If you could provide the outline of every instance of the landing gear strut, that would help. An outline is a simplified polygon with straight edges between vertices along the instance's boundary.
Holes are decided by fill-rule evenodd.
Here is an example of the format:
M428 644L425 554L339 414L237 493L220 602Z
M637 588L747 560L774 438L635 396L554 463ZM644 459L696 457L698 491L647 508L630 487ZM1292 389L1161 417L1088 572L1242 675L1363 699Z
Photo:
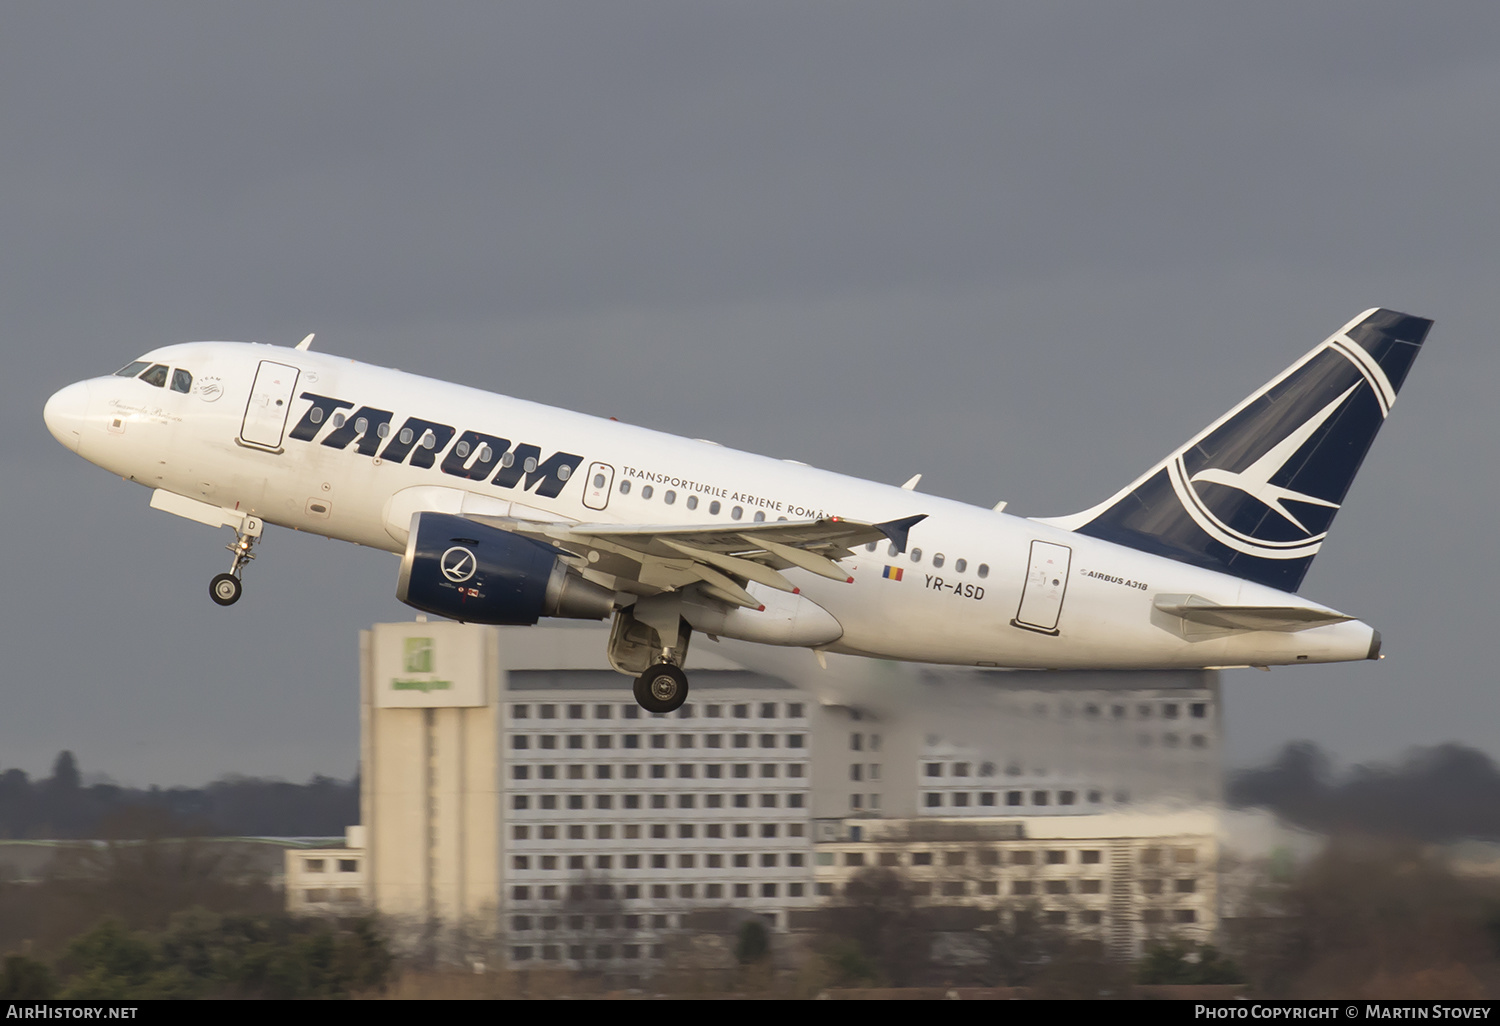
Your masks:
M689 688L687 677L680 668L669 663L657 663L635 679L633 690L637 703L648 712L662 714L673 712L682 706L688 696Z
M241 576L244 566L255 558L252 549L262 534L263 525L259 518L247 516L237 532L235 541L225 547L234 554L230 571L215 576L211 582L211 596L214 602L222 606L232 605L238 601L243 591Z

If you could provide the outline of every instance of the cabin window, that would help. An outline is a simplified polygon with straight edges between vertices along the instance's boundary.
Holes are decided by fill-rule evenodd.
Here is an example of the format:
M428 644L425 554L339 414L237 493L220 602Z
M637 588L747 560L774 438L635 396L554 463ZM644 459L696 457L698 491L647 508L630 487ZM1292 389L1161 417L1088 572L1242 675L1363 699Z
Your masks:
M523 469L525 473L529 474L534 472L537 467L537 460L533 457L527 457L523 463Z
M391 429L390 423L387 421L380 423L377 427L376 432L378 436L383 439L389 436Z
M631 487L631 482L628 480L621 480L619 490L621 494L629 494Z
M131 378L135 377L141 373L148 365L146 361L135 361L115 372L115 376Z
M743 515L743 508L740 506L734 506L731 511L731 518L735 520L741 519Z
M187 371L179 368L173 370L172 375L171 390L185 394L190 392L192 384L192 375Z
M463 458L467 457L471 448L467 441L459 441L455 447L455 452L458 457ZM364 430L357 422L357 426L362 431Z
M919 548L913 548L910 553L911 560L915 563L921 562L922 554L922 550Z
M573 467L566 465L562 465L557 470L556 475L559 481L566 481L570 478Z
M899 551L897 545L893 542L891 542L888 547L888 556L892 558L898 555Z
M355 424L356 431L361 435L365 434L368 429L368 419L364 417L360 417L356 419Z
M593 480L593 487L597 489L605 487L606 481L605 475L601 473L602 474L596 474Z
M932 556L932 564L935 568L939 568L943 567L945 560L944 554L937 553Z
M722 506L718 500L713 500L710 504L709 511L711 515L718 515Z
M140 375L140 379L156 387L164 387L167 381L168 369L165 365L156 364Z
M414 437L414 433L412 429L408 427L403 427L398 435L399 442L404 445L410 445ZM335 426L341 426L343 419L343 414L335 414L334 421Z
M877 546L877 542L870 542L865 546L867 551L872 553L876 551Z
M334 428L340 428L345 424L346 416L343 412L338 412L333 415L331 422ZM409 436L410 432L409 430L403 433ZM409 437L404 440L409 441Z
M989 568L987 564L980 564L977 569L977 574L979 578L986 578L989 572Z
M765 518L765 513L762 511L757 511L754 515L754 522L764 522Z
M959 573L964 573L967 568L967 563L965 559L959 558L955 564L955 571Z
M315 406L309 411L309 418L313 424L320 424L324 418L324 412L322 408Z
M653 486L649 485L643 486L641 493L641 498L649 500L654 493Z
M668 505L674 504L676 496L675 491L669 490L664 493L664 503Z
M698 505L698 497L695 495L690 495L686 501L687 508L690 510L696 509Z
M501 457L500 463L503 468L508 468L514 464L515 455L511 452L506 452Z
M493 457L493 451L487 443L481 443L478 450L478 461L482 463L490 463Z

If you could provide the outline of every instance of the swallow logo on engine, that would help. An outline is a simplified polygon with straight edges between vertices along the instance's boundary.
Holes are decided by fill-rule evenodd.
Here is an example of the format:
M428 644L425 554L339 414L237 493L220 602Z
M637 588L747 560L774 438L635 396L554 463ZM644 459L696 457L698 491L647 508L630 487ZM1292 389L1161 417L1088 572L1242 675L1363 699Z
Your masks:
M472 551L462 546L453 546L446 550L439 559L439 567L444 577L455 584L464 582L473 577L477 569L477 559Z

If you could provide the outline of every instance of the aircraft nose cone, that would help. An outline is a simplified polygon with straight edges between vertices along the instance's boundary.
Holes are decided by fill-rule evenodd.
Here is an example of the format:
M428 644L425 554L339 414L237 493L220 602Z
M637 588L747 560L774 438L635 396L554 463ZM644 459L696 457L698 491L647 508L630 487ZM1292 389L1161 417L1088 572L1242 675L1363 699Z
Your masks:
M89 387L87 382L78 382L65 387L51 396L44 407L44 419L49 430L58 441L74 452L79 451L82 426L88 412L89 400Z

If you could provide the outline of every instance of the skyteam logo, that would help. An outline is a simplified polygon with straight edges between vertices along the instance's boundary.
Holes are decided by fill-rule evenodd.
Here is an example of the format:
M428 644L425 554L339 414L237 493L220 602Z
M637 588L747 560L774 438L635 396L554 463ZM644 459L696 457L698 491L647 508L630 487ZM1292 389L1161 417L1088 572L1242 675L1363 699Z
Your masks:
M1168 463L1167 474L1174 493L1193 522L1213 539L1242 554L1281 560L1308 558L1318 551L1359 463L1347 460L1355 440L1368 440L1389 412L1396 392L1381 367L1364 348L1342 334L1336 335L1226 417Z

